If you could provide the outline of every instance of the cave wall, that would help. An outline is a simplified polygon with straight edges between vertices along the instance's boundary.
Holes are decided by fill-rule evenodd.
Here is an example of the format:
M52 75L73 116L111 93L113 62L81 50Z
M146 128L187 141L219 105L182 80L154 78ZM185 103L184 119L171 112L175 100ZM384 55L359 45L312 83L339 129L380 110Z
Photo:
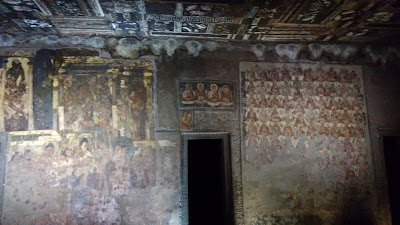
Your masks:
M2 219L4 223L85 223L180 224L181 215L180 170L181 132L229 132L231 141L234 212L236 224L342 224L351 213L353 219L361 219L376 224L389 219L382 150L376 130L380 127L396 128L397 123L390 122L387 113L397 115L398 110L395 105L398 88L391 80L398 80L398 67L372 65L370 60L345 58L347 50L327 58L312 51L304 55L296 45L275 47L277 55L265 55L266 48L253 47L252 52L238 48L232 51L220 50L195 54L177 49L174 54L149 55L134 59L115 57L103 53L65 50L28 52L16 51L11 55L4 54L1 70L1 95L0 124L2 147L6 146ZM200 102L183 101L186 84L190 84L195 92L199 83L208 89L215 83L220 97L225 85L229 86L231 99L227 104L220 100ZM278 77L283 77L284 66L289 70L288 77L277 81L268 80L264 88L260 93L259 83L250 85L247 74L277 70ZM344 73L350 76L352 70L357 75L353 83L340 80ZM329 73L331 67L336 80L317 80ZM304 74L311 67L313 80L304 81ZM304 105L294 98L284 97L291 95L303 98ZM329 106L329 99L338 100L338 106ZM256 117L249 115L252 108L257 108ZM266 96L268 101L261 103L261 98ZM293 94L281 94L286 89ZM295 108L300 110L297 114L291 113ZM390 74L381 79L379 74ZM297 118L304 121L296 125ZM324 92L316 92L320 86ZM353 98L345 93L354 93ZM322 117L327 121L316 121Z
M370 224L368 202L371 198L371 163L367 138L367 126L362 84L362 66L298 63L250 63L242 62L240 69L242 79L243 125L242 137L244 204L245 213L249 219L257 217L255 224L264 224L270 222L289 224Z

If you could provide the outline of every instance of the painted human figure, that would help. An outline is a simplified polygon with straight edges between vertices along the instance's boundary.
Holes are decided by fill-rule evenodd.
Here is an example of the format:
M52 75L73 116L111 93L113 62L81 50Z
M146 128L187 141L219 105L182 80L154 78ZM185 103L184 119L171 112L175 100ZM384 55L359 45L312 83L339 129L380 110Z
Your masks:
M307 68L304 72L304 81L307 82L311 82L313 81L313 77L312 70L310 67L308 70Z
M259 133L259 127L258 122L253 122L251 129L251 132L249 132L255 135L258 135Z
M27 130L28 116L28 112L25 106L25 102L27 101L27 91L25 74L21 64L17 59L12 62L12 66L6 73L5 98L4 106L5 120L5 125L6 131L16 131Z
M195 93L194 93L192 84L188 83L185 85L185 89L182 94L182 103L185 104L193 104L195 99Z
M197 90L195 92L195 100L196 98L195 103L198 104L202 104L206 103L207 99L207 93L205 89L204 88L204 84L200 83L198 84L197 85Z
M156 169L155 162L155 153L151 149L145 148L143 149L138 149L134 156L132 160L131 175L130 183L132 188L137 188L149 190L150 188L154 187L155 183L155 172L156 174L155 167Z
M271 115L271 119L269 119L273 122L280 122L281 120L281 116L277 109L274 109L274 110Z
M269 127L267 123L263 123L260 128L260 133L264 135L268 135L270 134L270 130Z
M282 130L280 126L279 127L278 123L275 123L273 126L273 131L274 135L279 135L277 136L282 135Z
M343 68L342 70L341 68L339 75L339 79L341 83L347 83L349 78L349 74L348 70Z
M276 82L280 80L279 78L279 74L276 68L271 68L273 69L269 71L269 75L270 75L272 81Z
M89 149L89 142L87 138L83 138L80 142L79 147L79 160L83 165L87 165L91 163L93 158L91 151Z
M220 97L220 102L225 105L228 106L233 104L233 97L230 89L228 85L223 85L222 90Z
M328 81L331 82L336 82L340 80L337 73L333 68L334 67L331 67L327 74L328 76Z
M323 82L327 81L327 73L321 68L318 69L318 74L317 79L318 81Z
M247 112L246 120L251 121L257 121L257 115L255 111L254 112L253 108L250 108L250 111Z
M325 88L321 85L317 87L316 90L316 96L324 96L325 94Z
M93 105L94 99L89 89L90 85L85 81L80 82L76 81L72 74L66 74L63 79L64 97L65 122L65 126L67 129L71 129L75 131L78 131L89 126L94 125L93 120Z
M218 86L215 84L211 84L210 89L210 91L208 93L208 104L213 105L211 106L216 106L218 103L219 99Z
M41 161L45 163L49 163L51 164L53 160L54 150L55 152L54 144L52 143L48 143L50 144L47 144L42 155L41 156Z
M275 84L273 84L270 91L270 95L280 95L280 88Z
M319 134L324 136L328 136L329 134L329 127L325 124L327 123L321 123L320 127L319 128Z
M267 98L268 95L262 95L261 97L261 101L260 102L261 106L266 107L270 106L269 105L269 102Z
M287 70L287 65L283 65L281 72L282 78L281 80L286 81L290 81L291 79L289 72L288 68Z
M302 68L298 65L297 66L293 68L292 75L291 77L293 81L297 81L300 80L300 76L303 76L303 72Z
M57 180L58 180L60 185L66 187L71 191L77 184L78 177L75 173L75 169L76 169L74 165L75 159L74 151L73 149L68 147L64 147L58 156L56 156L56 161L52 164L58 169Z
M349 77L348 81L351 83L356 83L358 78L358 77L355 71L352 70L349 75Z
M106 172L107 176L106 177L107 185L109 193L117 197L123 196L129 191L130 183L130 179L131 175L129 166L130 158L128 154L128 149L126 145L122 143L118 143L115 147L112 158L106 165Z
M284 127L284 134L288 135L289 136L294 136L294 131L292 127L293 126L288 125L290 124L285 124L287 125Z
M259 75L260 79L260 81L268 81L268 75L267 71L261 71Z
M38 183L39 186L43 186L54 185L56 182L56 178L53 165L54 159L53 155L54 155L54 143L50 143L45 146L43 153L41 154L37 165L41 174L41 178Z
M183 112L181 120L181 129L184 130L192 130L192 123L193 119L192 116L192 112L188 111L184 111L186 112Z
M129 100L130 110L134 125L133 126L132 135L132 139L138 140L142 140L146 138L146 132L145 128L146 118L146 107L147 93L143 83L141 82L135 82L133 86L133 90L129 96Z
M75 153L73 149L68 147L66 147L62 149L61 153L59 158L60 158L57 162L58 166L71 165L73 163L75 154L73 153Z

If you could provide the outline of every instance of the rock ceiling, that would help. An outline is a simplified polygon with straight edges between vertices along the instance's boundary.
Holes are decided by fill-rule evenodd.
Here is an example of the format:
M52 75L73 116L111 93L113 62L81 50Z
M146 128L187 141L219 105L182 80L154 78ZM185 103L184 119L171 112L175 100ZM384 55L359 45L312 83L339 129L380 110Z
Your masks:
M141 38L150 37L184 37L219 40L230 40L264 42L272 41L277 42L291 42L295 41L314 42L336 41L355 42L398 42L400 38L400 2L395 0L288 0L284 1L272 0L196 0L180 2L166 0L160 1L104 0L0 0L0 33L17 34L23 32L38 34L54 34L62 36L75 35L81 35L94 36L94 35L123 37L132 36Z

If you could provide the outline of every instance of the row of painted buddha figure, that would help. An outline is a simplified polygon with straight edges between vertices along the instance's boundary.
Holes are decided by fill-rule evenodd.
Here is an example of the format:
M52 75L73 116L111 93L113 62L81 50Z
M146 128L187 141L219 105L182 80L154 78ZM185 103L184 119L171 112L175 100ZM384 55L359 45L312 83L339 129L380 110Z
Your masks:
M203 83L198 83L196 87L197 89L193 91L193 86L190 82L185 85L185 89L182 93L182 97L181 100L182 104L187 105L198 105L221 106L229 106L233 105L233 96L229 86L224 84L220 89L217 84L210 84L210 90L206 90Z

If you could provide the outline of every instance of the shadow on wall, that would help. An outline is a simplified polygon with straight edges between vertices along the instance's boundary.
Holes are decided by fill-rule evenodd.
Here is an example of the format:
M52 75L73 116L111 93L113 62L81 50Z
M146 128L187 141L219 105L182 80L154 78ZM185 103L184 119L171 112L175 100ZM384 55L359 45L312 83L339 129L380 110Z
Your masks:
M345 196L349 196L351 198L346 199L343 203L341 219L334 224L349 225L369 225L373 224L372 212L370 210L368 206L368 202L365 200L360 200L356 197L358 193L356 188L354 188Z

